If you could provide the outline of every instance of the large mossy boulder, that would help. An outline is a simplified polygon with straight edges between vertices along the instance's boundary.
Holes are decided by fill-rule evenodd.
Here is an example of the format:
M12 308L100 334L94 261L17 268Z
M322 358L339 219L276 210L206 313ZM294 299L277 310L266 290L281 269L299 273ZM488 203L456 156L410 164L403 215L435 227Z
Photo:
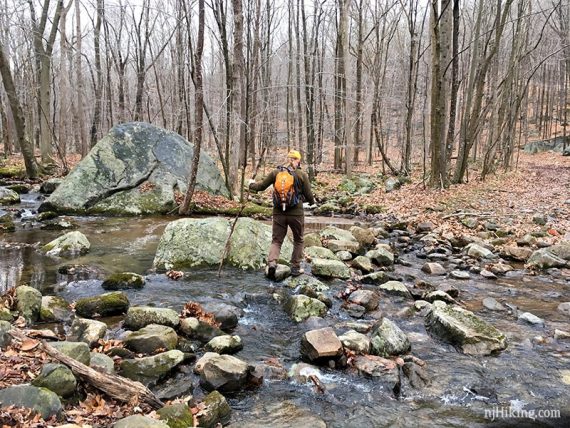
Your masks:
M231 228L230 220L211 216L210 218L188 218L175 221L168 224L160 240L154 260L154 266L158 269L176 269L200 266L219 266ZM230 240L225 262L230 265L243 269L258 269L266 264L268 250L271 242L271 226L249 218L240 218L236 224ZM292 252L292 244L286 237L280 254L284 260L288 260Z
M425 319L426 329L432 334L451 344L455 345L466 354L475 355L488 355L506 349L507 343L505 335L490 324L484 321L471 312L460 307L445 305L439 306L433 305L431 310L427 315Z
M31 382L34 386L47 388L62 397L69 397L76 391L77 381L71 370L66 366L62 364L56 364L48 363L43 366L40 374Z
M121 273L115 273L105 278L102 284L101 283L102 288L109 291L113 290L136 289L141 289L145 284L145 278L141 275L135 273L129 272L123 272Z
M12 190L5 187L0 187L0 205L2 205L15 204L20 202L20 197L18 193Z
M85 254L90 250L90 243L85 235L77 230L72 232L69 232L55 239L42 247L42 250L46 252L47 255L61 257L73 257Z
M70 213L103 213L115 215L128 215L168 213L175 207L175 190L185 194L194 149L193 145L177 134L147 123L132 122L120 124L112 128L93 148L90 152L71 172L44 203L39 207L40 211L54 211ZM198 170L196 187L214 194L229 195L223 179L215 163L206 153L202 151Z
M16 288L16 293L17 309L26 320L28 322L34 322L39 320L42 302L42 296L39 290L29 286L23 285Z
M25 384L13 386L0 390L0 407L5 407L12 406L27 408L35 410L42 418L47 419L53 416L59 415L63 407L58 395L48 389Z
M129 308L124 323L124 327L133 330L139 330L151 324L155 324L167 326L174 328L178 326L180 322L178 313L172 309L168 308L158 308L146 306L134 306Z
M129 335L124 341L125 346L129 349L137 353L148 354L152 354L156 352L160 349L167 350L171 350L175 349L178 342L178 337L174 329L170 327L156 324L151 324Z
M79 299L76 303L75 307L77 315L86 318L92 318L97 316L104 317L106 316L119 315L128 311L129 305L129 301L127 296L124 292L113 292L105 293L96 296Z

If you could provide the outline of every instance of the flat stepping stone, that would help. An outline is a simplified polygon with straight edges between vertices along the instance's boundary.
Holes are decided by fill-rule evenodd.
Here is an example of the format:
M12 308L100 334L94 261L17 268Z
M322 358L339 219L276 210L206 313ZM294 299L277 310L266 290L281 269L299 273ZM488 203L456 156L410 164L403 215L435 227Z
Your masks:
M470 275L469 273L464 271L455 270L451 272L450 275L452 278L462 280L466 280L470 279Z

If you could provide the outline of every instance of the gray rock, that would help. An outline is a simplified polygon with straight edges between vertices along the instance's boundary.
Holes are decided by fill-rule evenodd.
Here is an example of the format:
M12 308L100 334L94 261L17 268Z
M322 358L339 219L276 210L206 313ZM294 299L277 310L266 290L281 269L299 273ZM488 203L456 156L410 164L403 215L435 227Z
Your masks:
M221 355L214 353L208 353L196 363L195 369L200 376L201 385L208 391L216 390L222 392L235 392L244 389L247 385L254 368L247 363L233 356L227 355Z
M396 396L399 396L401 382L398 368L393 360L387 359L379 356L369 355L364 356L357 356L354 360L354 366L361 374L374 379L375 383L380 385L385 390L392 393Z
M203 407L196 417L198 421L198 426L206 428L213 428L219 424L225 426L229 421L231 414L231 408L224 396L217 391L212 391L203 399Z
M537 238L530 234L525 234L521 239L517 241L517 244L521 246L532 246L537 244Z
M431 275L435 275L439 276L446 275L446 271L444 267L440 264L435 262L428 262L423 265L421 269L422 271Z
M541 269L565 267L567 264L565 260L552 253L549 249L545 248L534 251L528 260L525 266L532 268L537 268Z
M507 264L503 263L495 263L490 266L490 269L493 274L498 275L504 275L514 270L515 269L511 266Z
M86 254L89 250L91 245L86 236L82 233L78 231L72 231L61 236L43 246L42 249L48 256L65 257L74 257Z
M170 426L168 424L162 421L145 416L141 415L131 415L116 422L113 426L113 428L167 428Z
M561 241L561 242L557 244L550 247L549 251L556 256L567 261L570 261L570 241Z
M388 281L378 287L382 290L382 291L390 295L398 296L406 298L411 298L411 294L406 286L402 282L398 281Z
M240 308L227 304L219 302L210 302L202 305L205 310L213 314L215 319L220 325L220 329L225 331L233 329L238 325L239 319L242 316L243 312Z
M274 276L274 280L277 282L283 281L291 275L291 269L289 266L282 264L277 264L276 270ZM266 266L265 273L267 277L269 276L268 271L268 266Z
M156 324L149 324L141 329L131 333L124 339L124 343L127 348L137 353L148 354L153 354L161 349L169 351L176 348L178 341L178 337L174 329L170 327Z
M0 209L0 233L5 232L11 232L15 231L15 225L11 214L8 212Z
M352 262L352 266L357 269L365 273L373 272L374 268L371 259L365 256L357 256Z
M350 231L333 226L328 226L319 232L321 239L332 240L338 240L351 241L358 242L354 236Z
M217 336L211 339L205 346L206 351L214 352L220 354L232 354L237 352L243 349L243 344L240 337L236 335L223 335L221 336Z
M312 232L314 233L309 233L305 235L304 236L304 243L305 249L311 247L322 247L322 243L321 239L320 234Z
M454 299L445 292L441 290L437 290L426 293L422 298L422 299L430 303L432 303L436 301L443 301L447 303L455 303Z
M0 187L0 205L3 205L16 204L20 202L20 197L18 193L5 187Z
M376 238L376 234L372 229L368 228L364 228L357 226L353 226L349 229L352 234L362 247L370 246L375 243Z
M181 323L177 312L168 308L160 308L144 306L135 306L128 309L126 317L124 321L124 327L133 330L138 330L150 324L156 324L163 325L175 328Z
M161 420L167 423L169 427L176 427L185 428L194 426L194 418L191 411L189 404L184 402L180 403L169 404L157 410L157 414L159 415Z
M370 250L364 255L369 258L376 264L379 266L389 266L393 265L394 261L394 254L386 249L381 247L376 248L378 249Z
M467 280L470 279L470 276L468 272L464 271L454 270L455 271L451 271L450 276L455 279L463 280Z
M285 301L285 310L295 322L300 322L312 316L323 317L327 312L327 306L319 300L305 295L292 295Z
M252 416L245 420L240 420L235 423L230 424L227 428L237 428L241 427L254 428L265 428L269 427L274 428L299 428L303 427L318 428L326 428L327 424L317 415L313 411L291 401L274 400L273 402L263 405L262 409L255 412Z
M362 276L361 281L362 283L367 284L380 285L390 281L390 277L385 273L387 272L380 271L376 272L375 272Z
M534 325L540 325L544 326L544 320L529 312L524 312L518 316L518 319Z
M384 185L386 193L389 193L400 188L402 183L395 177L390 177L385 180Z
M531 249L527 247L509 246L505 246L501 252L501 256L505 258L514 260L519 261L526 261L530 257L532 253Z
M325 359L334 359L342 355L343 349L342 344L332 328L328 327L320 329L308 331L303 336L301 342L301 356L307 360L313 362Z
M88 343L89 347L94 347L100 339L104 338L107 331L107 325L102 322L94 320L79 318L75 318L72 324L70 333L68 337L69 341L82 342Z
M8 333L11 329L12 327L10 322L6 321L0 320L0 348L6 347L10 344L12 340L12 336Z
M335 254L337 258L338 259L345 262L349 261L353 259L353 254L348 251L339 251Z
M167 225L158 245L153 264L158 269L177 269L200 266L218 266L224 251L231 227L229 220L219 217L208 218L186 218L171 222ZM271 226L249 218L240 218L237 222L234 231L231 236L229 247L225 260L226 264L240 268L257 270L265 266L267 261L267 249L270 245L272 237L272 231ZM282 245L281 256L283 261L289 260L292 253L292 243L287 237Z
M213 338L217 336L221 336L225 334L220 329L209 324L196 318L192 317L181 319L180 324L180 332L189 338L192 339L198 340L204 343L209 342Z
M120 364L120 374L130 379L135 380L147 385L160 379L169 373L184 360L184 353L178 350L171 350L156 355L140 358L123 360Z
M447 342L451 343L461 349L465 354L476 355L489 355L495 352L506 349L507 345L507 341L505 335L488 323L484 321L469 311L456 306L437 306L434 304L425 319L426 329L432 334Z
M69 304L64 298L57 296L43 296L41 300L40 319L44 322L66 322L71 319L73 313Z
M111 374L115 372L113 359L106 355L102 353L96 352L90 352L90 367L98 371L105 373Z
M428 302L424 300L416 300L414 303L414 309L418 311L422 311L425 308L431 308L432 305Z
M17 309L26 320L28 322L34 322L39 320L42 301L42 295L37 289L24 285L16 287L16 295Z
M364 290L360 289L362 290L357 290L351 293L349 297L350 302L364 307L368 311L373 311L378 307L380 299L377 293L373 291L369 290Z
M130 289L138 289L142 288L145 284L145 278L141 275L135 273L129 272L125 272L123 273L116 273L111 275L106 278L101 285L103 289L110 291Z
M88 365L90 364L90 350L88 345L84 342L76 342L64 341L62 342L54 342L49 344L59 351L68 356L78 361L83 364Z
M495 257L492 251L482 246L475 243L471 243L473 244L469 244L466 248L467 255L474 258L478 259L482 259L486 258L487 259Z
M358 332L353 330L349 330L342 335L338 337L341 342L345 348L349 349L359 354L368 354L370 350L370 338L364 334Z
M314 277L304 274L290 279L287 284L287 285L292 288L298 289L302 287L306 287L310 288L316 292L324 292L329 290L328 286Z
M176 134L146 123L133 122L120 124L111 129L108 133L72 171L44 203L40 207L40 211L54 211L74 213L103 213L115 215L129 215L167 213L175 207L174 188L185 194L193 153L193 145ZM202 150L197 177L197 188L215 194L230 196L223 179L213 160ZM145 184L144 191L139 188Z
M567 316L570 316L570 302L563 302L558 305L558 311Z
M410 343L406 335L397 325L387 318L385 318L373 327L371 338L371 353L379 356L386 357L392 355L398 355L409 351L411 347Z
M75 307L77 315L87 318L92 318L98 316L102 317L122 314L128 311L129 305L128 297L125 293L119 291L115 292L104 293L96 296L79 299L76 303Z
M569 340L570 338L570 332L563 331L555 328L554 337L557 340Z
M334 252L347 251L353 254L357 254L360 248L360 244L356 241L342 240L326 240L324 244L327 248Z
M488 297L483 299L482 303L485 308L489 310L496 311L505 311L506 307L504 306L495 299L491 297Z
M348 267L342 262L337 260L317 259L313 259L311 263L311 270L313 274L319 276L337 278L346 279L350 278L350 272Z
M304 252L306 257L310 259L318 258L325 259L334 260L338 260L338 258L330 249L319 246L314 246L310 247L305 247Z
M461 221L462 224L466 227L470 229L476 229L479 223L477 219L475 218L469 217L467 218L463 218Z
M46 194L50 194L54 192L57 188L63 181L63 179L61 178L50 178L42 183L39 189L40 193Z
M490 279L496 279L497 277L495 274L490 271L486 269L482 269L480 272L480 275L485 278Z
M40 374L31 382L34 386L46 388L64 398L73 395L77 386L77 381L71 370L66 366L62 364L54 364L48 363L43 366Z
M13 405L17 407L22 407L32 409L39 413L43 419L47 419L53 416L59 415L63 408L60 400L57 394L47 389L25 384L11 386L0 390L0 407L7 407Z

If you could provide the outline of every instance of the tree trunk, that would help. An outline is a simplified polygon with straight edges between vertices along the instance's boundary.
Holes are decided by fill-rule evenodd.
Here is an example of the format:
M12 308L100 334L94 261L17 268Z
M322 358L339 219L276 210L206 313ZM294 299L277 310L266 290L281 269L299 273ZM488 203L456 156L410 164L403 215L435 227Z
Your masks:
M79 0L75 0L76 35L75 60L77 86L76 84L77 104L77 114L79 129L81 153L82 157L86 156L89 150L89 145L87 140L85 119L84 96L84 86L82 64L82 48L81 19L80 3Z
M100 46L100 36L101 28L104 12L104 0L97 0L96 21L94 29L94 51L95 59L96 79L94 89L94 109L93 118L90 131L90 147L92 148L97 142L98 134L98 130L101 125L101 120L102 86L103 82L102 77L102 72Z

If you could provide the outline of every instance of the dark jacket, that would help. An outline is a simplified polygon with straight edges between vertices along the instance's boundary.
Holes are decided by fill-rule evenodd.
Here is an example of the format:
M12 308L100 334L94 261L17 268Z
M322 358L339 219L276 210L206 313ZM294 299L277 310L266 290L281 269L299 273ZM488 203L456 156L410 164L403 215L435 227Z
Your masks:
M273 208L273 214L281 214L295 216L299 216L304 215L302 204L305 201L312 205L316 203L313 195L309 178L307 174L299 168L295 172L295 173L301 184L301 195L300 202L294 207L289 208L288 210L284 211L276 207ZM249 189L255 191L262 191L266 189L275 182L276 176L280 171L276 168L261 181L249 184Z

